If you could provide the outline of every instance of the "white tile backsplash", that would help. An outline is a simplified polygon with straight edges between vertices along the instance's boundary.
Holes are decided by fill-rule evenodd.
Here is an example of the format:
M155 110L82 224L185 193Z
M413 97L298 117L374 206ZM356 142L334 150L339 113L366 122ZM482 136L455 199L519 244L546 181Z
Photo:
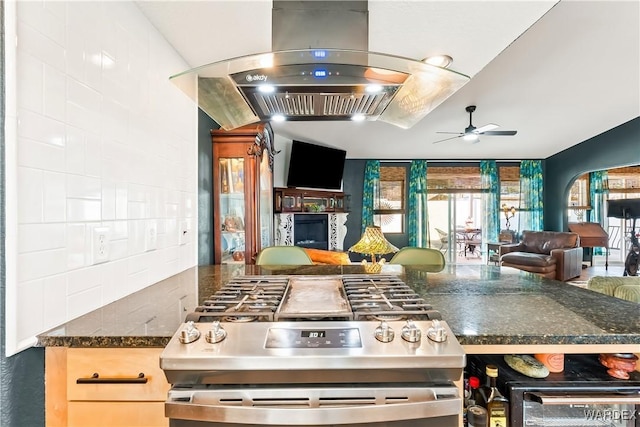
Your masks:
M66 248L58 249L48 250L18 254L18 281L19 283L63 273L66 269ZM25 303L25 308L28 308L28 299Z
M44 113L46 116L58 121L64 121L66 116L66 84L67 80L65 74L59 70L48 65L44 65L44 78L43 89Z
M18 89L21 95L17 102L20 108L32 111L36 113L42 113L44 106L43 102L44 88L44 65L41 61L29 54L23 53L18 54L17 73L21 77L18 81Z
M18 225L16 278L8 278L8 286L16 286L17 304L15 318L7 322L7 328L15 328L13 348L32 342L33 336L191 267L197 263L196 247L191 244L178 246L176 225L186 219L195 225L197 181L197 106L169 81L168 76L189 68L146 19L132 1L46 2L18 2L16 27L18 46L7 45L17 59L15 84L7 89L7 100L16 99L15 111L9 106L6 117L16 121L17 136L9 143L15 145ZM92 265L92 230L97 227L110 227L109 262ZM145 252L145 224L149 219L157 224L157 249Z
M17 28L18 36L18 51L22 51L40 59L43 62L50 65L59 70L65 71L65 50L63 46L55 42L39 31L37 27L32 27L21 20L22 14L29 15L26 10L23 14L19 10L18 15L18 24ZM22 2L18 2L20 5Z
M75 222L86 221L101 221L101 200L72 199L68 197L67 202L67 220Z
M19 301L26 300L30 302L28 310L18 311L18 336L25 337L33 336L43 328L44 324L44 279L37 280L25 280L18 285L18 289L17 296Z
M61 274L48 277L44 279L43 294L43 305L44 319L51 323L57 324L61 324L65 322L67 318L67 274Z
M73 270L87 266L90 259L90 247L89 249L90 236L87 232L87 225L84 223L70 223L66 225L66 234L67 266L67 270Z
M50 171L43 171L43 202L44 222L66 222L66 202L67 198L66 175L62 173Z
M19 223L41 223L44 221L43 202L43 172L37 169L25 168L20 167L18 170L17 182L18 180L18 213Z
M67 197L72 198L79 198L100 200L102 196L102 180L94 177L89 177L77 175L67 175Z
M18 123L18 136L23 138L30 139L60 147L64 147L65 139L65 127L64 122L50 118L34 112L21 108L18 112L19 116Z
M61 223L54 224L24 224L19 226L18 233L18 253L24 253L54 249L64 248L66 244L65 224Z

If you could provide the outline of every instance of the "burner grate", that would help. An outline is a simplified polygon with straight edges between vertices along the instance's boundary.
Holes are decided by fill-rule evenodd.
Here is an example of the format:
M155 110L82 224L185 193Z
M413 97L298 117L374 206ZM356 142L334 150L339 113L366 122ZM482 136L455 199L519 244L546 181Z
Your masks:
M376 275L370 276L347 276L342 280L354 314L354 320L424 320L441 319L440 313L432 308L425 300L416 293L397 276Z
M186 321L207 322L217 320L228 322L318 320L426 320L441 319L441 314L437 311L398 277L390 275L346 275L339 278L335 276L245 276L232 279L188 315ZM338 308L329 305L317 304L324 299L331 303L341 294L345 299ZM290 299L292 286L299 290L298 299ZM301 295L307 298L307 294L315 296L309 299L300 299Z
M191 313L187 316L186 321L205 322L217 320L228 322L273 321L275 312L279 306L288 283L288 278L271 276L245 276L236 278L226 284L207 299Z

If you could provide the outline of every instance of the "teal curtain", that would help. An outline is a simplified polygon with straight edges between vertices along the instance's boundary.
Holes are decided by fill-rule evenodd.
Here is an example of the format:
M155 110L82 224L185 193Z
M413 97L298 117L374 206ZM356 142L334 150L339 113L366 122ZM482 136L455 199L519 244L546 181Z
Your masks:
M408 220L407 230L408 236L408 245L416 247L427 247L429 242L428 229L427 202L427 164L426 160L415 160L411 162L409 178Z
M519 209L519 231L529 230L538 231L543 231L543 179L542 162L539 160L523 160L520 166L520 197L521 197Z
M590 204L591 208L590 215L590 221L599 223L604 229L604 206L608 191L608 174L607 170L603 170L589 173L590 187ZM601 247L597 247L593 249L593 255L603 255L605 250Z
M367 160L365 165L363 190L362 213L362 218L361 231L363 234L367 226L374 225L374 215L375 203L378 198L378 189L380 173L380 162L377 160Z
M484 208L482 227L482 242L498 242L500 224L499 221L500 209L499 205L500 195L500 190L498 170L495 160L480 161L481 184L485 192L483 194Z

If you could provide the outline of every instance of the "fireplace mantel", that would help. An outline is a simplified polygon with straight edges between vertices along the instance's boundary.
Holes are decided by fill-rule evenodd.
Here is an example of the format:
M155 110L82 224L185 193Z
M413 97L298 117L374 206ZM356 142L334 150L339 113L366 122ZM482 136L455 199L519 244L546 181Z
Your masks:
M348 213L335 213L331 212L327 213L315 212L313 213L327 215L328 219L328 240L329 250L344 250L343 246L347 230L346 223ZM290 246L294 246L294 220L296 215L308 215L305 213L279 213L275 215L275 245Z

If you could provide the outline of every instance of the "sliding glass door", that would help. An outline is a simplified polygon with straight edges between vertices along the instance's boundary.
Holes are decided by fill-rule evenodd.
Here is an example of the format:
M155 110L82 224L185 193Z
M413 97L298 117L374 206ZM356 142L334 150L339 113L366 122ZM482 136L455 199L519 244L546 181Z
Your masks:
M482 194L477 192L450 190L434 193L430 193L427 204L429 219L431 242L431 247L440 249L444 253L448 263L482 263L485 253L481 239L483 212Z

